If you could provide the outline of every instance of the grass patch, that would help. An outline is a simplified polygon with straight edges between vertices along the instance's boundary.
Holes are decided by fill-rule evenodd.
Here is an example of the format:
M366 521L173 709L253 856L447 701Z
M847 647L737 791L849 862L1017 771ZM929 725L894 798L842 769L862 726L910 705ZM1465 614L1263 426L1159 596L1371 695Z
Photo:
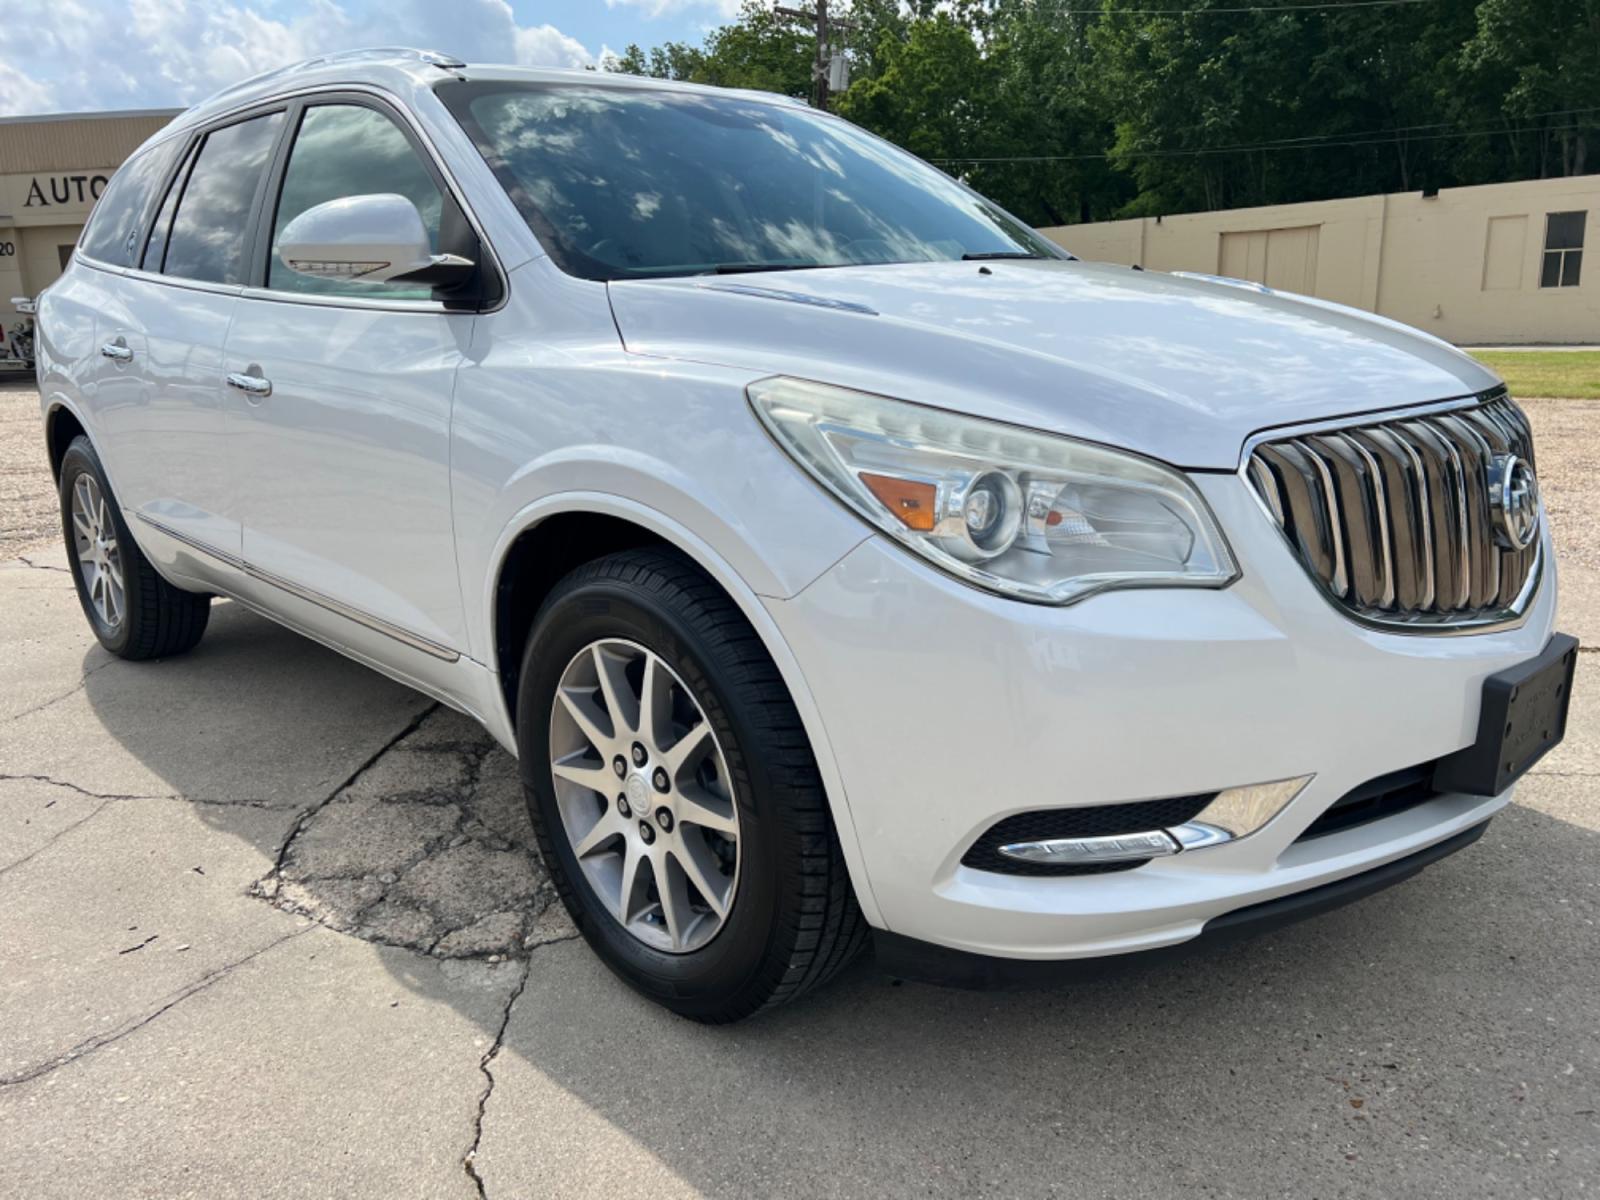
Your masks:
M1600 351L1484 351L1472 355L1505 379L1513 397L1534 397L1600 399Z

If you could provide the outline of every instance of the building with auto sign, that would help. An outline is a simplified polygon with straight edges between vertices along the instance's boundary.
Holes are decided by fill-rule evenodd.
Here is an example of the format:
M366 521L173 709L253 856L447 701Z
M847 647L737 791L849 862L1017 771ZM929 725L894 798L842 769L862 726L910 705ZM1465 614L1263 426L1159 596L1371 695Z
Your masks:
M12 297L36 295L58 277L70 257L91 209L115 170L143 141L178 114L176 109L0 118L0 347L18 320Z

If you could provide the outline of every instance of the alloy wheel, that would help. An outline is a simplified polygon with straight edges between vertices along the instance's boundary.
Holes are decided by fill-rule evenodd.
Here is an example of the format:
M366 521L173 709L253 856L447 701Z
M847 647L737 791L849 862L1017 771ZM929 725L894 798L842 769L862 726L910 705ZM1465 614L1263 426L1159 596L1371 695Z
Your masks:
M84 588L101 622L109 629L117 629L124 617L126 602L121 555L109 508L95 479L90 473L78 475L72 490L71 516L75 548Z
M705 946L722 928L732 910L739 872L739 819L724 752L698 700L668 664L648 648L620 639L603 639L584 647L563 670L552 709L550 737L552 780L565 835L593 891L630 935L656 950L685 954Z

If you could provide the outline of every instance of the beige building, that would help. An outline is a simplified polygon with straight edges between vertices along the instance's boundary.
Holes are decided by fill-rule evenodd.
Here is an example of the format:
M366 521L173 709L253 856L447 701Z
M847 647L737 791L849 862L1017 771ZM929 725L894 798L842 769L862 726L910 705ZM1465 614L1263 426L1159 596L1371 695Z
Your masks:
M1600 343L1600 262L1583 263L1584 243L1600 240L1600 174L1442 190L1435 195L1408 193L1048 228L1042 232L1081 257L1146 267L1226 275L1339 302L1397 319L1458 344Z
M114 171L147 137L168 123L179 110L57 115L0 119L0 324L9 329L15 320L12 296L33 296L57 278L70 256L90 211Z

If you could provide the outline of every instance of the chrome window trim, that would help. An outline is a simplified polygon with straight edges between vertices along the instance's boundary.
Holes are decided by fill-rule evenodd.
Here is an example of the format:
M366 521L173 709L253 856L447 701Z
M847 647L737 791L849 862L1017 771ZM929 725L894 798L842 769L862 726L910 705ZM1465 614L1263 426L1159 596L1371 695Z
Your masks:
M1376 632L1415 636L1463 636L1497 632L1521 628L1529 618L1532 602L1542 584L1546 519L1542 503L1538 536L1533 544L1534 556L1522 589L1509 605L1491 614L1453 618L1449 613L1405 619L1382 619L1354 609L1331 592L1306 563L1249 477L1249 467L1258 446L1316 433L1328 433L1473 409L1510 396L1503 383L1474 394L1411 406L1359 413L1331 419L1268 428L1252 434L1243 445L1239 464L1234 473L1316 590L1341 617Z
M459 652L323 594L256 566L244 559L209 545L143 512L136 511L133 515L159 532L195 551L218 561L256 580L286 592L332 613L445 662L457 662L461 657Z
M467 199L468 192L439 151L428 131L417 120L406 100L390 90L367 83L348 82L311 85L252 101L238 107L248 108L258 104L302 100L310 103L316 96L328 96L333 103L340 94L365 94L380 100L388 112L402 120L426 152L443 180L453 199L477 236L489 266L499 279L501 295L498 303L491 308L476 308L469 310L480 315L500 311L509 301L511 279L480 218ZM297 301L329 307L355 308L371 306L371 301L361 297L321 297ZM413 301L408 304L437 304L439 311L457 311L438 301ZM272 292L272 299L280 298L284 293Z
M75 250L74 257L103 270L133 278L204 291L222 291L245 298L336 308L483 315L499 311L509 303L511 279L477 214L465 198L467 192L401 96L368 83L320 83L244 101L228 109L207 116L204 121L162 130L158 142L179 136L200 137L234 122L249 111L327 95L332 103L339 94L367 94L383 102L387 113L400 117L425 150L481 244L487 265L500 281L500 301L490 308L455 308L437 300L379 301L375 298L324 296L284 292L244 285L222 285L145 271L141 268L104 263Z
M131 267L118 267L86 258L84 265L129 279L236 298L244 292L244 286L237 284L225 284L154 273Z
M381 299L376 297L318 295L314 293L297 293L262 287L244 287L240 293L241 298L256 301L307 305L379 312L444 314L471 317L481 314L479 309L452 307L438 300L421 300Z

